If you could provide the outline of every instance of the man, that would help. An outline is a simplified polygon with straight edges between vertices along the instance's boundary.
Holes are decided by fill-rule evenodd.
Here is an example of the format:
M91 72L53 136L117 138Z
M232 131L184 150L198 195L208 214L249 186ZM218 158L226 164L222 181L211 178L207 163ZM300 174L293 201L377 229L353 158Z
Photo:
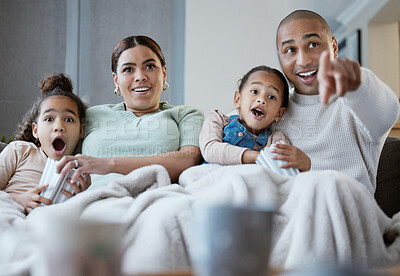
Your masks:
M394 92L374 75L370 70L363 68L356 62L345 59L338 59L338 45L337 41L325 20L319 15L313 12L304 10L297 10L290 14L282 20L278 27L276 41L279 59L283 71L289 81L294 87L291 91L289 106L281 121L276 124L275 128L283 130L293 145L301 149L311 158L312 170L335 170L353 178L365 185L370 193L374 194L376 187L376 176L379 158L386 136L398 118L399 114L399 102ZM284 151L285 145L279 145Z

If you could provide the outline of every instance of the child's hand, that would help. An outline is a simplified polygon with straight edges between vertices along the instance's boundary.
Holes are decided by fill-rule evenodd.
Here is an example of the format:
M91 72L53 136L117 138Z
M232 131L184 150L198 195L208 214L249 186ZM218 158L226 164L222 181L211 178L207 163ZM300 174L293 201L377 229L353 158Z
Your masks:
M242 164L250 164L255 163L256 160L260 152L252 150L249 149L245 151L244 152L242 156Z
M270 157L273 159L286 161L287 163L280 166L282 168L296 168L303 172L310 170L311 166L311 159L302 151L298 148L294 146L285 144L274 144L275 148L271 146L270 152L275 154Z
M19 194L11 194L12 199L24 207L24 210L26 214L28 214L35 208L39 206L43 206L40 204L43 203L47 205L51 205L52 201L40 195L40 192L44 189L48 187L48 185L44 185L42 186L38 186L26 192Z
M63 188L62 193L68 198L70 198L79 193L86 190L91 184L91 178L89 174L84 174L85 176L79 175L78 179L79 183L78 184L75 182L71 182L71 180L72 179L68 178L69 184L72 188L74 190L74 194L72 194Z

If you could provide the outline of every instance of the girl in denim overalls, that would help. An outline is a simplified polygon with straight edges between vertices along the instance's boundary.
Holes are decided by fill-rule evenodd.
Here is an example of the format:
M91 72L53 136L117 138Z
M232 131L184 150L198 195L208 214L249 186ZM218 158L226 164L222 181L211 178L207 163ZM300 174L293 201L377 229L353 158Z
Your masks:
M205 161L209 163L216 163L224 165L230 165L251 163L255 163L260 151L265 147L280 142L271 152L277 153L273 159L288 161L282 168L297 168L301 171L306 171L310 169L311 163L310 159L299 149L291 145L288 140L281 131L276 131L272 132L269 127L272 123L281 119L288 105L289 91L288 85L283 75L279 70L264 66L258 66L250 70L241 80L239 86L239 90L235 92L234 103L239 113L233 115L227 116L216 110L211 113L205 120L200 136L200 148Z

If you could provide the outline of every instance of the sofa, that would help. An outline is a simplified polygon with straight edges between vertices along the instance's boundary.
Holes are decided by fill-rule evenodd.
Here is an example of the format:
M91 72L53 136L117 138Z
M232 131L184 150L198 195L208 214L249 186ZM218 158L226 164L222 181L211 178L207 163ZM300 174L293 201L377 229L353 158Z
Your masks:
M377 183L375 195L375 198L378 204L388 217L392 217L396 213L400 212L400 138L388 136L386 140L383 148L379 162L377 176Z
M0 152L4 149L7 144L6 143L0 142Z
M378 204L388 217L392 217L396 213L400 212L400 138L388 136L386 140L382 151L379 163L377 175L377 183L376 187L375 198ZM0 142L0 153L6 145L5 143Z

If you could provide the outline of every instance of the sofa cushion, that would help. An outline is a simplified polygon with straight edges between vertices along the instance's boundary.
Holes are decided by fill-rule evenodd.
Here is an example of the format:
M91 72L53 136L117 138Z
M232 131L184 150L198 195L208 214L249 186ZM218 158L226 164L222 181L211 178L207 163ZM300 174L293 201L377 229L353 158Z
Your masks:
M385 213L391 218L394 214L400 212L400 139L396 137L387 137L381 155L378 168L377 177L377 182L376 187L375 198L378 204Z
M0 142L0 152L8 145L6 143Z

